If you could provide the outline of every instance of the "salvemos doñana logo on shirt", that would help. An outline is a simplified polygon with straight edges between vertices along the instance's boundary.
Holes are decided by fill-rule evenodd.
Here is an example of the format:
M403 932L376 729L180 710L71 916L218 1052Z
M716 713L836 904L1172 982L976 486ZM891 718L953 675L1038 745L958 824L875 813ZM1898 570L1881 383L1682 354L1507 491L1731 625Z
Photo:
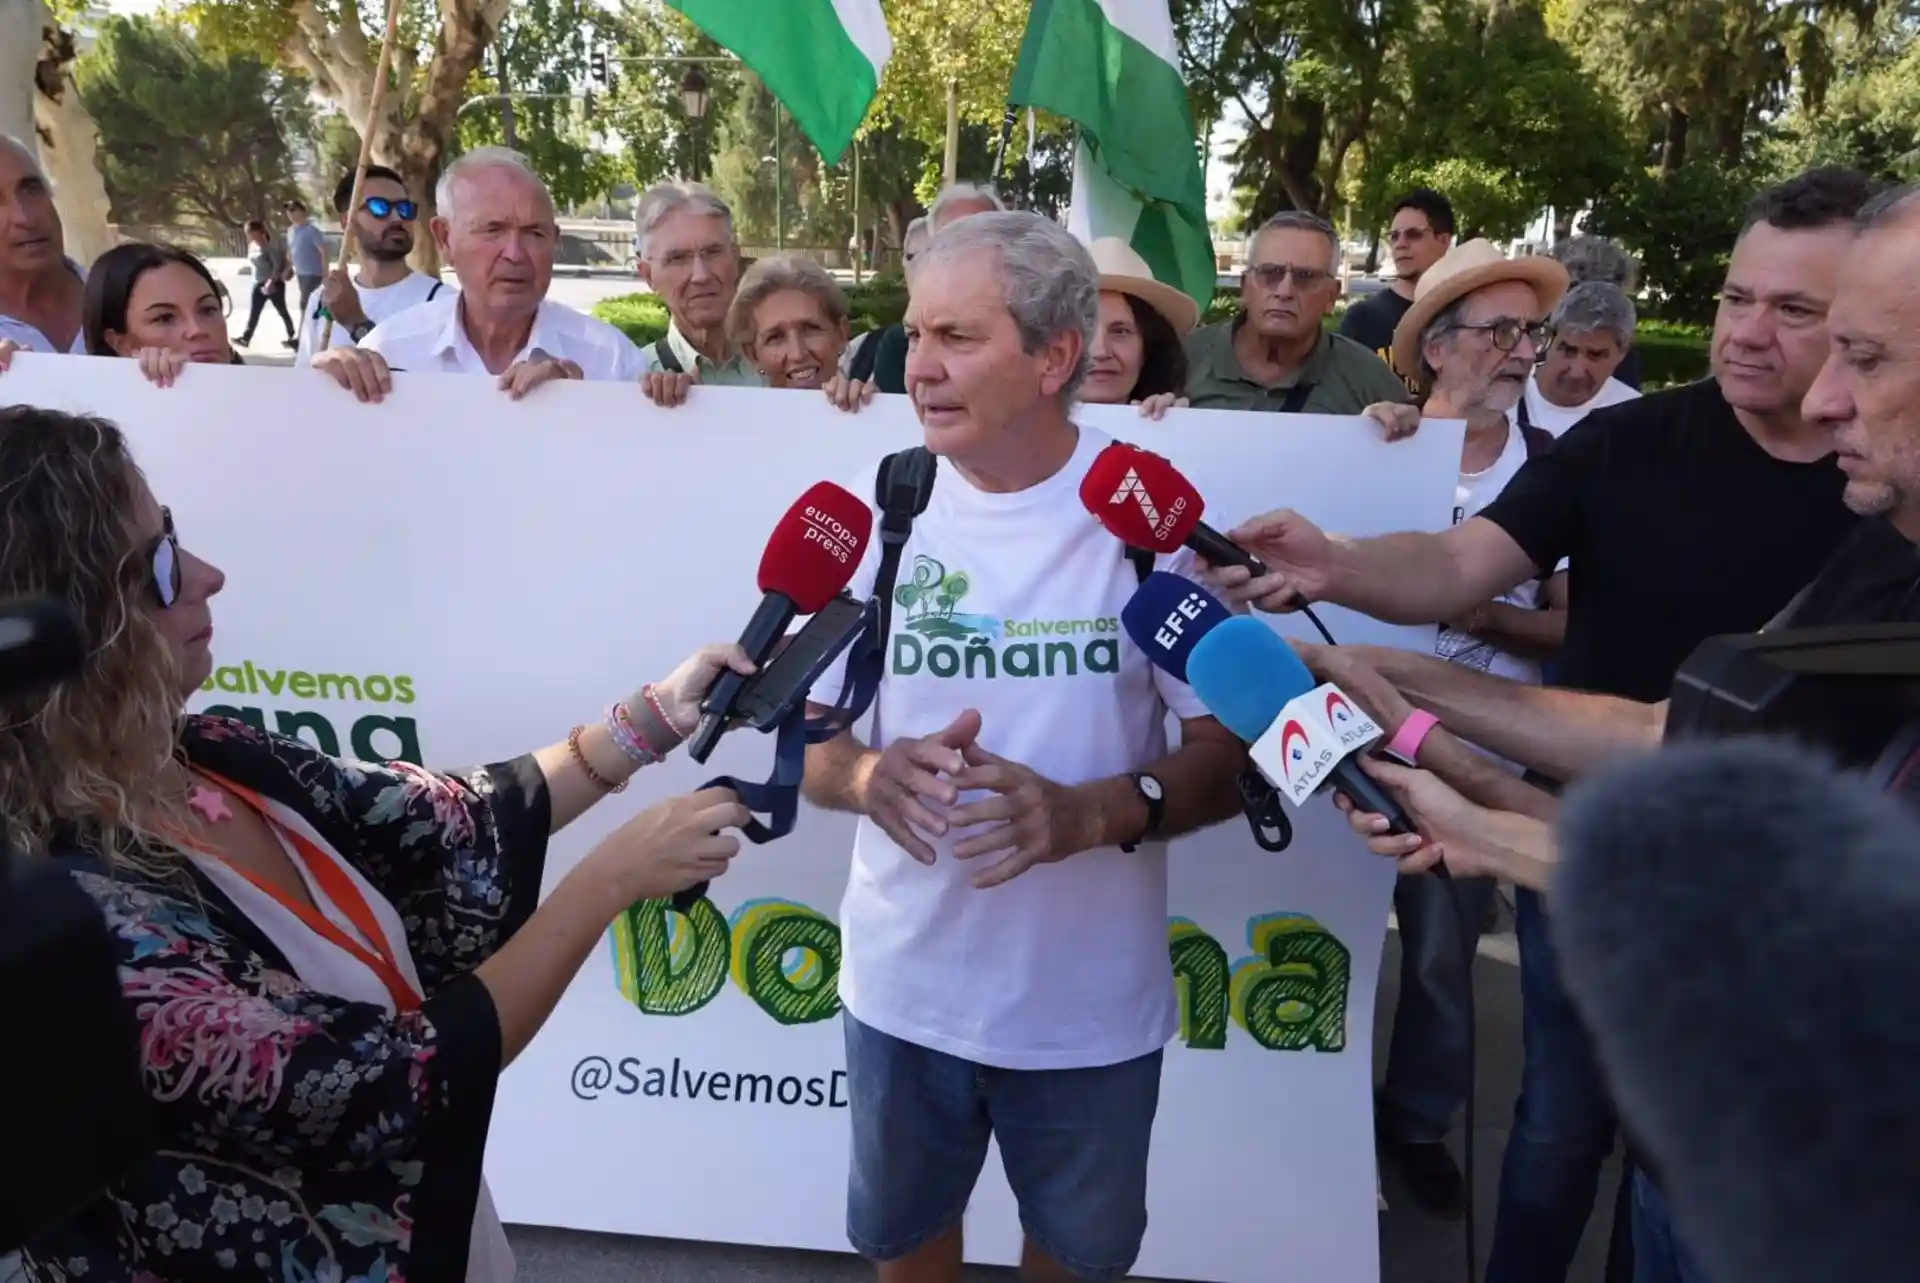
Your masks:
M1081 674L1110 674L1119 671L1119 617L1011 619L963 612L962 607L972 585L965 570L950 570L938 559L922 554L915 557L909 580L895 587L894 602L900 612L891 641L891 670L894 675L970 679L1075 677Z

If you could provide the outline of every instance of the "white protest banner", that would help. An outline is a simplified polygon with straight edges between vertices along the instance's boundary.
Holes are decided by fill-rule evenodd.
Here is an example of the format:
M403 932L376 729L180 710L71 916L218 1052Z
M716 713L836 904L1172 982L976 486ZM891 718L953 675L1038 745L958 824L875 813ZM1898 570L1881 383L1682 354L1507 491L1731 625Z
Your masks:
M171 390L149 388L131 361L23 355L0 381L0 399L99 413L121 423L188 547L226 570L229 585L215 604L217 674L193 707L224 708L349 754L401 755L442 766L501 759L554 742L704 642L733 639L759 600L754 569L777 517L814 481L846 482L883 453L919 442L910 407L890 397L851 417L807 393L697 387L686 407L661 412L630 386L563 383L513 404L486 379L403 374L385 405L365 408L314 372L193 366ZM852 820L805 809L792 836L745 853L688 917L647 903L627 913L502 1085L487 1161L492 1189L509 1222L843 1251L848 1126L835 975ZM1291 850L1265 854L1238 820L1173 845L1169 946L1184 1019L1168 1056L1154 1140L1143 1276L1239 1283L1379 1278L1369 1032L1393 869L1367 852L1323 801L1299 815ZM1081 419L1171 458L1201 491L1217 529L1262 510L1291 505L1331 529L1359 535L1448 524L1462 440L1460 424L1434 424L1392 446L1359 420L1179 411L1152 425L1127 408L1096 408ZM619 819L721 773L761 779L772 761L769 738L735 732L704 769L681 758L646 772L554 841L547 886ZM969 1258L1013 1264L1021 1231L996 1160L966 1217ZM1326 608L1320 616L1341 639L1431 648L1433 635ZM1004 621L1001 645L1039 652L1037 621Z
M1362 709L1331 683L1324 683L1286 703L1269 727L1249 749L1250 758L1296 809L1322 785L1336 764L1381 738L1382 731Z

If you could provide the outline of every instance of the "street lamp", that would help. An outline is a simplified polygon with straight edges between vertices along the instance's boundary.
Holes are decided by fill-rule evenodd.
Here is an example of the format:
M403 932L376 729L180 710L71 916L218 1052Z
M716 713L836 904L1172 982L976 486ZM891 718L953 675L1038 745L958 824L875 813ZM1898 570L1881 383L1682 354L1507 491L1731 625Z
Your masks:
M697 66L690 66L682 78L679 88L685 113L689 123L690 176L695 181L699 181L699 125L710 105L710 89L708 81Z

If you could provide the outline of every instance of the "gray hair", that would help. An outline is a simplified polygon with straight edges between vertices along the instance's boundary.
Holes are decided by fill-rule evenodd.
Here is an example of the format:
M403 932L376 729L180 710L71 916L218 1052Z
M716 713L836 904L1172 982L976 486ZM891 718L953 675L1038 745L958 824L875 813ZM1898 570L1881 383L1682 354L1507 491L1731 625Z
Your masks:
M1856 217L1856 229L1862 233L1883 229L1901 222L1909 215L1915 212L1914 206L1920 205L1920 181L1889 188L1877 195L1863 206Z
M987 203L994 212L1006 212L1006 206L996 191L989 185L982 185L965 182L956 182L943 188L936 197L926 217L929 230L937 233L947 219L947 214L954 205L962 203Z
M927 216L919 216L908 223L902 236L902 248L903 254L908 246L917 236L923 243L931 239L932 233L931 224Z
M1575 284L1598 281L1611 283L1629 295L1636 291L1639 264L1618 242L1602 236L1581 234L1555 244L1548 254L1566 268L1571 282Z
M1422 397L1429 391L1438 374L1426 356L1427 346L1451 335L1464 325L1466 309L1472 294L1468 293L1454 300L1434 315L1421 331L1418 347L1418 376Z
M726 225L729 242L735 239L734 226L730 205L711 188L700 182L682 181L659 183L648 189L636 203L635 216L638 258L646 259L649 239L671 215L688 210L700 216L719 217Z
M1074 331L1082 338L1080 358L1062 391L1063 400L1072 401L1086 375L1098 317L1098 272L1087 248L1061 225L1034 212L991 212L965 219L936 236L923 255L918 269L988 254L994 258L1007 307L1020 332L1023 350L1033 354L1063 332Z
M31 172L46 182L46 176L36 149L17 137L10 135L0 134L0 147L13 152L23 161Z
M1587 280L1574 285L1563 297L1552 313L1550 321L1554 329L1562 335L1608 331L1615 335L1623 349L1633 343L1637 325L1637 314L1633 302L1619 286L1609 281Z
M814 260L796 255L780 254L757 260L743 275L729 309L726 332L736 347L742 350L750 349L758 331L754 315L758 306L773 294L791 290L809 294L819 302L829 321L837 326L848 321L849 307L844 291L831 275Z
M484 172L502 170L517 172L540 189L551 209L553 205L551 194L527 157L518 151L500 146L484 146L462 154L442 172L435 189L435 206L438 216L451 220L454 216L458 194L464 182Z
M1299 230L1313 232L1325 237L1329 243L1329 271L1337 274L1340 266L1340 243L1339 234L1331 222L1310 212L1298 210L1285 210L1270 216L1246 239L1245 253L1250 260L1256 242L1266 232L1280 230Z

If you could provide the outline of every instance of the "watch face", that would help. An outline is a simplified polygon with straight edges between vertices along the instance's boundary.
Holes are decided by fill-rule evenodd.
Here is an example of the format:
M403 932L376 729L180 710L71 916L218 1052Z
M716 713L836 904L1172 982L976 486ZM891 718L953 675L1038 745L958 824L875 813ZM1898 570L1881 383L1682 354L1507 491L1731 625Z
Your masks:
M1153 801L1162 801L1164 796L1162 784L1154 776L1142 774L1136 777L1138 787L1143 796Z

